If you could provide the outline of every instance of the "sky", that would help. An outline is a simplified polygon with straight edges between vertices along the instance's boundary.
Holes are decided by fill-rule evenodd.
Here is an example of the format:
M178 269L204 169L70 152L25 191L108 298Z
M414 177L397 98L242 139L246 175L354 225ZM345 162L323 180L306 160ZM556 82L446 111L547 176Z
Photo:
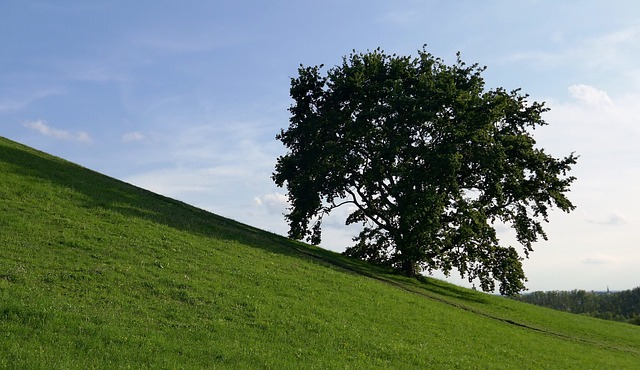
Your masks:
M0 0L0 135L124 181L268 231L286 235L286 189L276 187L270 178L277 158L286 152L274 136L289 123L289 85L300 64L335 66L353 50L364 52L380 47L389 54L416 55L421 47L452 65L459 50L465 62L487 66L484 76L487 88L521 89L533 100L546 103L550 110L543 118L550 124L533 132L539 146L558 158L574 152L581 157L571 173L577 177L568 196L578 208L569 214L554 210L545 229L550 240L538 242L524 265L529 290L623 290L640 286L640 144L640 2L575 0L399 1L248 1L236 0L150 1ZM347 210L337 209L323 227L323 247L342 252L358 231L343 225ZM499 232L503 243L519 247L507 230ZM466 286L471 285L454 274L449 281Z

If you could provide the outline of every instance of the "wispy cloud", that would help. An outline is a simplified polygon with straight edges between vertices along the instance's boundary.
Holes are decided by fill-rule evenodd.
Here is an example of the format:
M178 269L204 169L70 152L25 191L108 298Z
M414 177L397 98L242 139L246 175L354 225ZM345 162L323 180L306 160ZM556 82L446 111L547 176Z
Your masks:
M37 120L35 121L30 121L24 122L23 126L38 132L43 135L57 139L61 140L76 141L86 143L90 143L93 141L90 135L83 131L71 132L66 130L62 130L51 127L43 120Z
M8 93L0 95L0 113L19 110L24 108L34 101L43 98L62 93L59 89L48 88L34 91L27 91L19 92L12 91ZM2 95L7 95L10 97L5 97Z
M0 113L8 111L18 110L22 108L26 105L26 102L13 99L12 100L8 100L0 101Z
M132 80L129 74L131 69L143 63L134 57L132 52L122 51L114 48L110 54L105 53L94 56L86 56L77 58L70 60L63 59L51 61L52 68L56 70L59 75L69 80L73 80L96 83L107 82L113 82L126 83Z
M638 34L640 34L640 28L635 26L592 37L570 42L571 44L560 42L555 49L535 50L521 50L508 55L503 59L509 62L529 62L540 68L556 67L560 65L570 64L589 69L614 69L618 70L621 66L632 67L636 65L636 58L640 49L640 43L638 43Z
M594 224L609 225L617 226L619 225L623 225L627 223L627 221L625 217L617 213L611 213L607 218L595 220L589 220L589 222Z
M124 134L123 133L121 140L124 143L128 143L138 141L145 139L145 135L139 132L129 132Z
M161 135L149 136L156 144L144 148L145 152L151 159L147 161L145 168L153 167L154 169L128 176L126 181L160 193L186 201L203 208L219 212L226 216L245 221L245 213L253 211L264 213L265 219L272 220L274 214L280 214L284 208L279 206L280 198L274 191L275 186L270 178L277 153L269 126L259 122L243 122L221 123L217 122L165 132ZM137 132L129 132L122 140L137 140L145 134ZM254 198L259 194L271 194L257 198L262 203L262 208ZM162 163L157 163L157 158L162 158ZM254 218L251 222L260 226Z
M600 265L614 263L617 261L615 257L603 254L594 254L581 259L584 264Z
M388 12L381 17L380 21L383 23L406 26L406 25L415 24L421 20L420 15L417 11L407 10L394 10Z

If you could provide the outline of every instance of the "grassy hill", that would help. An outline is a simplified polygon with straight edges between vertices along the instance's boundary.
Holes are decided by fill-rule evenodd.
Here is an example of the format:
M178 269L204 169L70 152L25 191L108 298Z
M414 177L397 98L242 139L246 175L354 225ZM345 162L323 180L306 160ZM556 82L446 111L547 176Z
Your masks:
M0 137L0 368L355 368L637 368L640 364L640 327L559 312L469 290L431 279L421 282L400 277L379 268L250 227L130 185L10 141Z

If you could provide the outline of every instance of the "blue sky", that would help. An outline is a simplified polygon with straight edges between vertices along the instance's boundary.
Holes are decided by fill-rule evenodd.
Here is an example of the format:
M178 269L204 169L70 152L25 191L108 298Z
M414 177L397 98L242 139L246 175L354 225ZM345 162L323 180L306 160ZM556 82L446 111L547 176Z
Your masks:
M640 264L640 161L640 1L313 1L55 1L5 0L0 5L0 134L103 173L263 229L285 234L288 228L282 216L286 206L285 190L275 187L270 178L276 158L285 150L273 136L288 125L289 83L300 64L333 66L352 50L363 51L380 47L389 53L413 55L426 43L429 52L453 64L457 50L465 61L488 66L484 76L488 87L522 88L535 101L545 101L552 110L545 115L549 125L534 132L539 144L557 157L574 151L581 156L573 173L578 177L569 196L578 208L570 214L554 212L547 227L550 241L538 243L525 266L530 290L577 289L629 289L640 285L637 268ZM325 222L323 247L339 251L350 244L352 230L343 227L346 209ZM505 230L500 234L505 243L515 244L512 235Z

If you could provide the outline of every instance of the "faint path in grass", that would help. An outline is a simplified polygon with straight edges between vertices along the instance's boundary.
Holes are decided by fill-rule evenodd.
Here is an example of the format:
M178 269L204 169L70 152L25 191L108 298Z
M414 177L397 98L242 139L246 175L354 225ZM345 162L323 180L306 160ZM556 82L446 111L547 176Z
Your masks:
M477 315L511 325L543 334L570 341L575 341L599 347L605 349L625 352L640 355L640 350L634 348L608 345L600 342L548 330L489 313L467 305L462 304L443 298L443 296L454 294L441 291L435 293L430 291L424 286L420 287L412 286L406 283L385 277L379 272L375 273L367 271L372 266L363 264L360 267L358 263L346 263L347 256L343 259L339 259L323 256L315 251L292 246L300 254L310 257L323 263L326 263L352 273L367 277L402 290L463 310L470 312ZM466 297L462 296L458 290L455 294L458 299L472 301L478 303L485 303L480 299L472 298L473 293ZM385 275L391 275L391 272L386 272ZM418 279L413 284L420 283ZM437 290L446 290L441 288Z

